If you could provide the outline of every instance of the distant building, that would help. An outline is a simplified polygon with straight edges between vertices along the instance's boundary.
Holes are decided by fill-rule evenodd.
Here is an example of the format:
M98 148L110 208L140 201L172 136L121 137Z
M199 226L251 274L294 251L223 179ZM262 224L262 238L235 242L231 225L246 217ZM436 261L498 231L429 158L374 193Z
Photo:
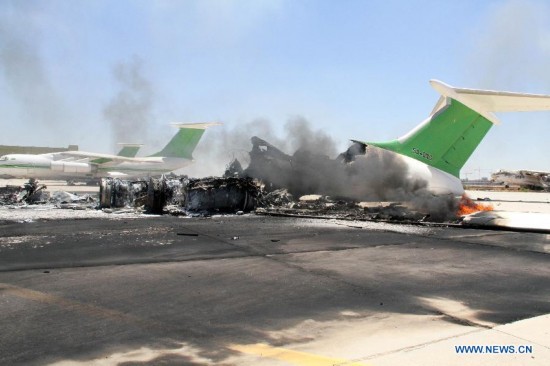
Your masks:
M490 181L487 177L483 177L480 179L462 179L462 181L463 185L470 186L483 186L494 185L494 183Z
M66 148L60 147L48 147L26 146L16 146L0 145L0 156L11 154L41 154L58 152L67 151L75 151L79 150L78 145L70 145Z

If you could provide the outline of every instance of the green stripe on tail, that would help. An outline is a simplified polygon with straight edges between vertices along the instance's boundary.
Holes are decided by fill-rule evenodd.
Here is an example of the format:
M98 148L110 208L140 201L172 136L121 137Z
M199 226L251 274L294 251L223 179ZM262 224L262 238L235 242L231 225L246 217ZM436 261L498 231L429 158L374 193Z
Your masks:
M126 157L135 157L141 146L142 145L130 145L128 146L123 146L122 148L117 155L119 156Z
M193 159L192 154L205 131L204 127L200 129L194 128L181 128L178 132L162 150L150 156L153 157L171 157L180 158Z
M459 179L460 170L485 136L493 124L480 114L454 99L450 99L450 103L431 117L428 123L422 125L401 139L388 142L377 143L365 142L365 144L375 146L401 154L415 159L453 175Z

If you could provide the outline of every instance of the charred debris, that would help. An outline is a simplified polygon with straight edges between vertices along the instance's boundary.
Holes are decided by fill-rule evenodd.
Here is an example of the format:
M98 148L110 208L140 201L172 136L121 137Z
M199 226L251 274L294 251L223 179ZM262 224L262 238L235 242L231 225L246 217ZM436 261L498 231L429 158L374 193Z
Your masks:
M22 186L8 185L4 187L0 187L0 205L11 205L21 203L31 204L36 203L44 203L50 198L45 185L41 184L35 179L32 178Z
M164 176L160 178L150 178L149 180L129 181L107 178L101 180L100 187L100 196L99 207L103 209L116 209L132 207L138 208L142 207L146 213L158 214L167 213L175 215L210 215L214 213L239 213L249 212L257 207L261 191L259 185L252 178L227 177L223 178L217 177L211 177L195 179L184 176Z
M166 176L146 180L130 181L108 178L101 181L99 207L105 209L118 209L132 207L142 207L147 213L204 216L220 213L239 214L253 211L258 214L344 218L370 220L416 222L452 222L457 220L455 199L434 197L425 190L424 182L405 182L404 167L382 155L367 158L365 145L355 144L335 159L298 149L293 155L288 155L268 142L257 137L251 137L250 163L245 169L237 158L228 165L223 177L191 178L184 176ZM364 175L365 169L370 172L370 178Z
M97 204L97 198L93 195L88 194L80 195L73 194L66 192L58 191L51 193L46 190L47 186L39 183L36 179L31 178L29 181L21 186L13 185L8 185L4 187L0 187L0 206L16 206L46 204L53 204L59 208L81 209L96 208Z
M409 182L405 176L406 170L399 162L377 151L370 156L364 145L354 144L335 159L308 151L299 149L292 155L288 155L268 142L257 137L251 137L250 164L245 169L236 158L228 165L223 177L191 178L173 175L131 181L114 178L101 179L99 197L79 196L64 192L54 192L51 197L36 180L32 180L23 187L7 187L0 190L0 204L18 204L55 203L58 208L96 208L108 212L134 211L147 213L198 216L207 216L215 214L242 214L248 212L270 215L286 215L400 222L454 222L458 221L456 202L450 198L437 198L426 192L424 182Z

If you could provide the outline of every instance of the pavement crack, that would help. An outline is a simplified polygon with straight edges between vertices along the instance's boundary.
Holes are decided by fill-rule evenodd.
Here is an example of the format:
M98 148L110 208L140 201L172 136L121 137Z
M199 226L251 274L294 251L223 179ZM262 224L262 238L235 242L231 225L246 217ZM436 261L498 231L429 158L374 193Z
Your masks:
M378 353L370 355L365 357L354 359L355 362L368 360L377 358L401 352L406 352L414 350L423 348L430 345L450 340L467 335L478 333L485 331L485 329L477 329L463 333L426 342L396 349Z
M544 348L550 350L550 346L535 342L526 338L521 337L514 334L509 333L501 330L495 327L493 330L499 332L499 333L507 335L533 344Z
M434 311L435 314L443 316L443 319L455 324L474 327L481 328L489 329L493 329L495 327L484 324L483 324L467 319L459 317L446 313L439 311Z

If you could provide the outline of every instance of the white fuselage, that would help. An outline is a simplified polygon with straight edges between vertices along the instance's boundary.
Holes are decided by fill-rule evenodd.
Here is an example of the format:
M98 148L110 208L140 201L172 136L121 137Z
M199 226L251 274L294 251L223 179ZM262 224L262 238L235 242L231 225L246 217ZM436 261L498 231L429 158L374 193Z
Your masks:
M60 179L113 177L130 178L161 175L178 169L190 164L192 160L181 158L170 158L162 157L140 158L139 162L126 161L122 162L110 162L102 165L92 164L86 158L79 161L71 160L55 160L56 155L52 154L38 155L13 154L0 157L0 176L19 178ZM462 195L464 191L461 181L457 178L443 171L401 154L397 154L403 161L407 165L409 178L422 180L428 183L427 189L435 195L443 195L447 194ZM389 153L396 154L390 151Z
M183 167L191 163L192 160L181 158L168 158L160 157L142 158L137 162L128 161L118 162L111 162L99 165L89 162L89 159L72 160L60 159L60 155L50 154L39 155L23 154L11 154L0 157L0 176L17 178L60 179L115 177L131 178L138 177L160 175Z
M451 194L456 196L460 196L464 194L464 189L460 179L450 174L421 162L417 160L391 151L390 153L396 154L403 159L408 168L408 175L409 179L420 179L426 181L428 190L435 195L446 195Z

